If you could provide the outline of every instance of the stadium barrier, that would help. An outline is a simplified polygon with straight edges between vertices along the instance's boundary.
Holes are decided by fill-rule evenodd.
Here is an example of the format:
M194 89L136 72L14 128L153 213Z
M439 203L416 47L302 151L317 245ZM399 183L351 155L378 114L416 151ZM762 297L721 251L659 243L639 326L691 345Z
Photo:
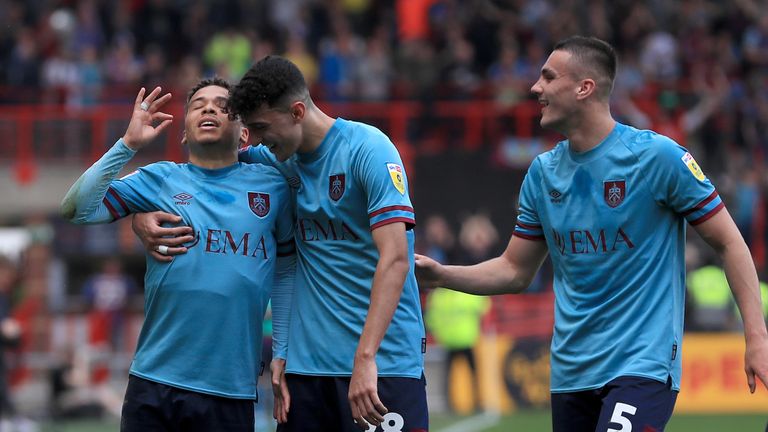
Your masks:
M744 337L737 333L707 334L685 333L682 349L683 372L680 392L674 413L724 414L768 413L768 390L758 381L756 393L750 395L744 370ZM494 412L507 413L526 408L547 408L549 404L549 339L540 335L514 336L507 334L485 335L476 347L481 405L486 409ZM451 388L449 392L460 412L469 413L472 408L472 400L469 369L465 364L454 369Z

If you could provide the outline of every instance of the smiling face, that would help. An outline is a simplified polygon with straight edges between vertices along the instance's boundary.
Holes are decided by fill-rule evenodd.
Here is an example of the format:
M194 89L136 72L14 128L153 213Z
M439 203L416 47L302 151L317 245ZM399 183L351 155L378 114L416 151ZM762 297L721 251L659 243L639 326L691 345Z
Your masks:
M185 120L185 128L183 141L191 146L214 144L220 143L228 147L237 148L241 129L239 122L230 120L225 110L226 103L229 93L227 89L216 85L209 85L198 90L191 96L187 105Z
M253 142L265 145L275 156L281 162L286 160L299 150L303 136L301 124L306 108L303 102L297 101L287 108L271 108L263 103L259 108L243 117L243 123L248 129Z
M571 60L571 54L562 50L556 50L551 54L546 62L542 67L539 79L531 88L531 92L536 95L542 107L541 111L542 115L540 123L543 128L564 132L568 128L569 122L576 120L574 115L579 107L578 100L578 95L581 85L570 64Z

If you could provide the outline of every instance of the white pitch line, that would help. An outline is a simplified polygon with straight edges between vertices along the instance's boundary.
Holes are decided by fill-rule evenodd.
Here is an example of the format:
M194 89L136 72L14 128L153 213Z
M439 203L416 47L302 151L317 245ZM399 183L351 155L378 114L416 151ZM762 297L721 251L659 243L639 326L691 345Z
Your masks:
M500 417L498 413L485 413L483 414L479 414L465 419L446 428L438 430L434 432L479 432L487 428L498 424Z

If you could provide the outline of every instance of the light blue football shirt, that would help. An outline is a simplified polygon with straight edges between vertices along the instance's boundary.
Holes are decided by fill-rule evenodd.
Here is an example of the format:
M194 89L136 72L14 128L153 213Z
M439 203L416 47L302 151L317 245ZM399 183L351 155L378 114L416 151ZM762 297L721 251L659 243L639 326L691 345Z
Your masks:
M337 119L319 147L311 153L298 153L282 164L263 146L250 147L241 152L240 161L270 163L277 167L295 189L297 221L296 240L298 254L296 280L289 330L286 371L290 373L325 376L351 376L354 355L369 308L372 283L379 255L371 234L373 229L389 223L402 222L406 223L410 265L400 301L376 357L379 376L420 378L423 371L422 340L425 334L413 262L414 242L414 213L408 192L408 183L401 159L393 143L379 130L366 124Z
M160 162L148 165L97 190L105 172L123 165L134 153L119 140L97 164L82 177L77 223L103 223L134 213L160 210L182 216L184 223L194 228L195 240L188 246L188 252L167 263L148 258L145 279L145 318L129 373L149 380L188 390L232 398L256 399L256 386L261 365L262 323L275 278L277 257L294 254L292 206L289 188L281 174L274 168L262 165L237 163L225 168L210 170L187 164Z
M665 136L617 123L614 129L602 143L587 152L577 153L570 150L568 141L561 142L552 150L537 157L532 164L522 185L515 235L526 239L546 241L554 267L555 325L551 349L551 391L568 392L598 388L621 375L644 377L664 382L671 376L673 389L679 389L681 372L680 346L682 342L685 286L684 258L686 222L696 225L710 218L724 206L713 186L687 151Z

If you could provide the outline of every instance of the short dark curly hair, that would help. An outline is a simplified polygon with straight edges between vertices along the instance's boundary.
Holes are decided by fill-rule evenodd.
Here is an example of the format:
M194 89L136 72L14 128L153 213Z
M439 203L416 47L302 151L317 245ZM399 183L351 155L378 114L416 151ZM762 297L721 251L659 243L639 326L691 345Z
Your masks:
M185 107L185 112L188 107L189 103L194 95L196 93L201 89L210 86L216 86L224 88L231 93L232 88L232 84L228 81L222 78L217 76L207 78L201 79L196 85L191 88L187 94L186 98Z
M251 66L239 83L232 88L227 105L227 109L231 118L242 118L259 109L265 104L271 108L283 108L287 109L289 104L296 100L301 100L307 103L312 103L304 77L296 65L283 57L273 55L264 58Z

